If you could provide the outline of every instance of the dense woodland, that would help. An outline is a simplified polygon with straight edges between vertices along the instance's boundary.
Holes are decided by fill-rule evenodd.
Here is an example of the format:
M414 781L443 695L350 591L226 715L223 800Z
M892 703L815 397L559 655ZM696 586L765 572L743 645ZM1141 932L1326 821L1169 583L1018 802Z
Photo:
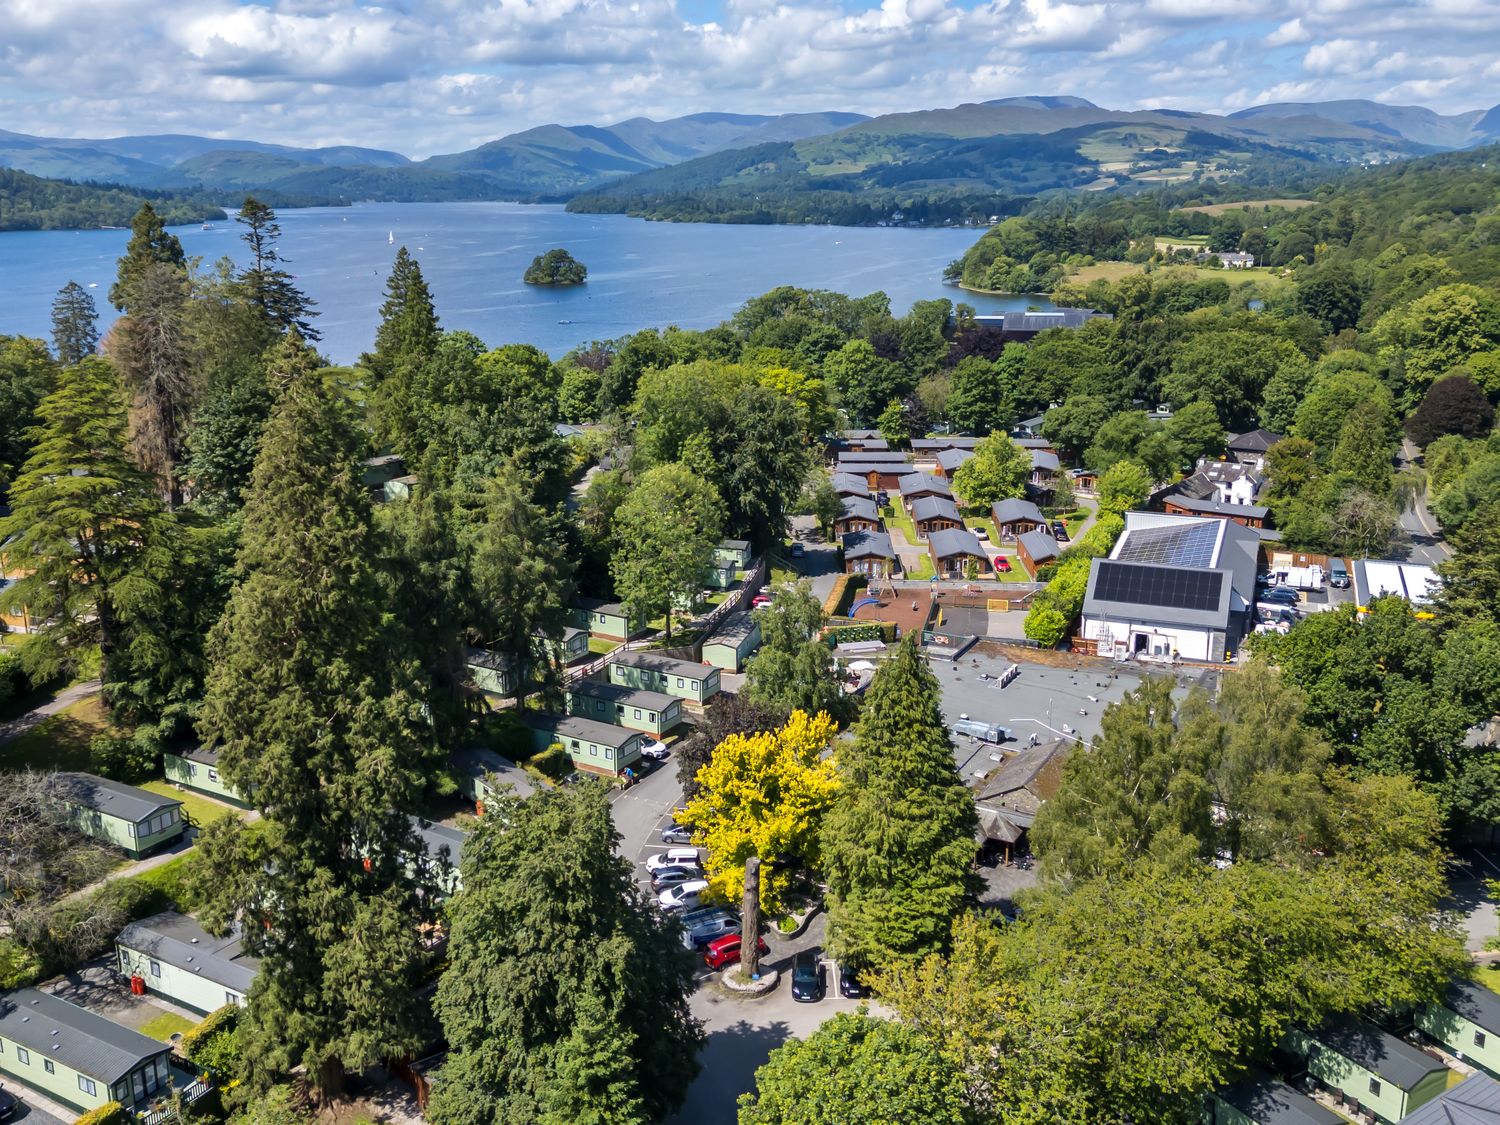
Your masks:
M777 593L743 695L716 707L681 754L691 824L726 895L752 855L766 862L768 912L816 881L828 887L828 951L865 967L891 1016L846 1015L775 1052L740 1109L743 1125L842 1122L855 1103L872 1119L953 1123L1197 1122L1205 1093L1270 1057L1287 1028L1338 1013L1387 1013L1432 998L1467 961L1445 901L1445 847L1500 817L1497 751L1465 735L1500 708L1500 447L1491 427L1500 387L1500 175L1477 154L1412 162L1344 180L1303 210L1182 219L1299 253L1239 288L1146 255L1141 272L1084 293L1115 318L1009 345L943 300L895 316L884 296L773 289L709 331L648 330L551 359L535 348L444 328L416 261L397 253L376 337L358 365L331 368L317 356L317 313L278 258L275 213L250 199L239 213L251 265L194 267L152 206L141 207L109 298L125 315L100 342L90 293L72 284L57 296L53 341L0 336L0 536L17 579L0 597L48 622L7 657L6 677L45 685L94 671L121 737L101 741L95 769L126 777L149 771L163 748L200 737L221 749L224 778L254 799L261 821L215 823L175 900L215 927L252 917L245 941L264 961L247 1011L208 1046L236 1125L289 1125L342 1094L348 1075L443 1041L450 1049L428 1115L438 1125L657 1121L681 1103L703 1035L685 1006L693 983L679 935L631 884L601 785L563 786L486 813L464 853L462 892L441 903L406 816L452 788L445 753L479 739L505 749L514 732L465 683L464 648L487 647L519 669L516 703L557 698L556 646L575 594L614 594L670 632L721 536L777 544L792 512L831 520L823 440L842 424L875 425L899 441L942 424L988 436L983 472L1008 473L1010 424L1035 412L1064 453L1101 472L1100 507L1118 513L1223 446L1226 432L1264 425L1284 435L1268 466L1270 509L1289 544L1361 555L1400 549L1397 511L1428 490L1454 549L1441 602L1420 617L1398 599L1314 616L1261 646L1213 698L1152 684L1109 710L1093 752L1074 755L1033 833L1043 877L1013 923L973 911L973 807L938 709L937 682L910 642L883 665L856 712L834 685L818 601L793 586ZM62 897L99 860L61 847L57 825L0 806L5 845L28 891L0 903L18 949L0 967L41 973L97 951ZM1153 231L1160 199L1016 218L983 237L983 253L1044 274L1073 255L1113 255ZM1077 576L1118 531L1108 516L1056 566L1036 629L1065 630L1083 595ZM361 477L365 458L396 451L418 481L409 499L375 505ZM439 920L452 928L447 963L433 964L418 935ZM1426 452L1425 467L1395 470L1402 433ZM562 422L594 424L583 438L559 437Z
M128 226L144 202L150 200L167 224L179 224L226 218L221 203L205 195L45 179L12 169L0 168L0 231L82 229Z

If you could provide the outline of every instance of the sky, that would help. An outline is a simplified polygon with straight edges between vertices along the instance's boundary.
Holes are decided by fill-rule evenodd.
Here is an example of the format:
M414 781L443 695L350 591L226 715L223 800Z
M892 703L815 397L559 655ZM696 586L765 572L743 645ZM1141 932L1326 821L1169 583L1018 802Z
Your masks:
M1171 108L1224 112L1270 101L1364 98L1456 112L1500 103L1500 1L1474 0L879 0L406 0L379 4L332 0L0 0L0 129L65 138L180 132L302 145L357 144L420 156L461 150L540 123L605 124L635 116L662 118L703 111L760 113L846 109L869 114L944 106L1015 95L1073 94L1111 108Z

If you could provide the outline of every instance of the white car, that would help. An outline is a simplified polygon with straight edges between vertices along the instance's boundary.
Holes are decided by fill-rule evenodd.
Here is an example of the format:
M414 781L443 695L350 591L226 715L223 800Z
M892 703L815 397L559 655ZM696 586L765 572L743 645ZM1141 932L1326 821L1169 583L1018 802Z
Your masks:
M658 740L647 738L643 740L641 751L642 757L658 761L663 761L667 759L669 754L666 744Z
M661 909L669 912L691 908L698 905L703 894L708 890L709 884L706 880L699 879L680 884L660 893L657 900Z
M698 849L690 847L676 847L648 857L646 861L647 871L654 872L662 868L675 866L695 868L701 867Z

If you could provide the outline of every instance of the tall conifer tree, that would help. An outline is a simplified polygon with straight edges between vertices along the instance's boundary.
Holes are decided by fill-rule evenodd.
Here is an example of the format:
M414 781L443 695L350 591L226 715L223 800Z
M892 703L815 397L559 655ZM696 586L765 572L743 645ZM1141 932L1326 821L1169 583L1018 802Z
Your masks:
M271 360L272 380L283 387L264 433L246 500L237 585L210 639L210 667L200 729L221 750L222 775L265 814L256 833L223 821L204 835L206 918L219 927L240 916L251 920L245 941L263 964L250 998L246 1052L253 1079L262 1084L303 1064L319 1099L338 1095L346 1073L413 1049L421 1042L415 993L421 958L417 930L425 899L414 882L416 842L407 813L425 787L429 730L416 689L419 671L390 629L382 606L369 508L358 471L363 444L347 407L318 379L316 356L293 332Z
M251 251L251 264L238 276L251 304L268 326L278 333L295 328L305 339L316 341L320 336L311 326L315 303L297 287L291 274L282 267L286 261L279 253L277 245L281 232L274 210L252 197L247 197L235 219L246 228L241 237Z
M442 338L432 297L418 264L403 246L398 250L388 282L373 352L363 356L361 362L372 373L377 424L381 440L391 444L410 457L416 453L408 441L413 429L413 386L423 365L431 360Z
M119 260L117 281L112 285L109 294L110 301L120 311L129 312L133 302L136 283L149 266L156 264L166 265L186 272L186 259L180 241L166 229L164 221L148 201L143 204L132 221L132 236L127 245L125 255Z
M98 346L97 310L93 297L79 283L70 280L58 293L52 306L53 342L58 359L64 366L78 363L85 357L94 354Z
M829 889L829 946L844 958L878 966L941 950L969 892L975 851L975 813L971 795L957 772L953 749L938 706L938 683L909 636L873 679L852 743L839 749L841 784L825 827L823 854Z
M130 290L130 310L110 335L109 348L131 393L132 429L131 444L139 464L156 478L162 498L173 508L181 501L182 491L177 469L184 456L188 427L198 393L197 366L189 328L189 282L184 268L153 261L134 274Z

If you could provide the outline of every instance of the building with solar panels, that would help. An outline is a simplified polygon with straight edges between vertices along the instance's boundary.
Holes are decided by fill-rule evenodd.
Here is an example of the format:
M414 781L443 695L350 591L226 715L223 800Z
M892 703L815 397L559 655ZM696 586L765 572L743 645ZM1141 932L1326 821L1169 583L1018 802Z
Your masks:
M1256 532L1230 520L1145 512L1126 512L1126 526L1109 558L1093 560L1084 605L1080 639L1085 647L1103 657L1221 662L1234 650L1251 623L1259 540Z

